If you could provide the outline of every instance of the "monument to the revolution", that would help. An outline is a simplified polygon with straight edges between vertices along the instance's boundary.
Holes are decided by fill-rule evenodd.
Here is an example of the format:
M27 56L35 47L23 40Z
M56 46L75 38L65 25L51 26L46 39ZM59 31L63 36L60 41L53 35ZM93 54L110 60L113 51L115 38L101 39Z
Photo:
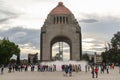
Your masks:
M64 6L62 2L59 2L57 6L52 10L51 11L48 15L47 18L44 23L43 27L41 29L40 48L40 60L43 61L51 61L52 59L52 47L54 43L62 41L63 42L67 42L70 47L70 60L80 60L82 55L82 51L81 34L81 29L77 21L72 13L69 9Z

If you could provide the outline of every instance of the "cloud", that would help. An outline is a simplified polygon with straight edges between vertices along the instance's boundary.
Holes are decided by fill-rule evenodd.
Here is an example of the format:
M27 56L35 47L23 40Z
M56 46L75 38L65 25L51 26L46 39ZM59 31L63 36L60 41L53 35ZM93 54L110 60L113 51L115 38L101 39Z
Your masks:
M100 22L95 22L90 24L86 23L79 22L80 25L83 33L82 32L83 38L83 39L86 38L94 38L98 40L104 41L108 40L107 41L111 39L114 33L117 33L115 32L120 31L119 24L120 26L120 18L118 18L111 16L104 16L100 17L98 14L98 17L93 14L93 16L91 15L83 16L88 19L88 18L92 18L99 21Z
M0 23L6 22L6 21L10 19L8 18L3 18L5 19L0 19Z
M21 59L27 59L27 54L29 53L33 54L37 52L39 53L40 49L40 30L34 29L29 29L21 27L15 27L11 28L7 30L0 30L0 38L3 39L4 37L9 38L10 41L15 42L18 46L19 44L19 46L21 50Z
M99 21L95 19L83 19L78 22L89 23L94 23Z
M16 18L18 16L10 16L12 17L8 17L1 19L0 20L0 24L7 22L8 20Z
M88 54L88 50L90 55L91 53L91 52L95 52L100 53L104 51L104 41L100 40L102 39L97 39L93 37L89 38L84 38L82 41L82 46L83 52L87 51ZM92 53L92 54L93 54L94 53Z
M97 45L102 44L104 41L93 39L95 38L85 38L81 41L85 43L95 43Z
M9 10L4 7L1 5L0 6L0 24L4 24L2 23L6 24L4 23L9 22L9 20L17 18L20 14L19 14L13 10ZM3 7L3 8L2 9L2 7Z
M39 47L40 43L40 30L33 29L29 29L20 27L13 27L15 28L11 28L7 30L2 31L1 29L0 32L0 36L1 38L8 37L10 41L12 41L16 43L16 44L23 45L28 44L26 43L30 44L29 47L33 47L33 46L37 49L39 49L40 45Z
M119 2L117 2L114 0L110 1L110 3L106 8L106 3L108 3L108 1L104 1L104 6L101 7L101 4L103 4L103 1L99 1L99 2L94 0L90 1L88 0L84 0L80 2L78 1L77 5L76 6L76 2L71 0L47 0L13 0L0 0L0 38L7 37L9 37L9 39L19 45L21 49L22 54L26 54L30 52L35 53L33 52L39 51L40 47L40 30L39 30L50 11L51 10L57 5L58 1L63 1L66 7L68 7L73 13L74 14L78 14L78 16L76 15L74 16L77 16L79 23L81 27L83 43L83 52L87 50L90 54L95 51L102 51L102 47L104 46L104 42L110 40L114 33L115 33L120 30L120 18L118 14L119 14ZM53 49L56 51L58 51L57 47ZM70 49L65 49L65 52L68 52L66 51ZM91 3L86 3L86 1L88 1ZM50 6L49 7L45 5L49 5L50 3ZM66 47L68 46L64 45L65 48L68 48ZM96 3L98 4L93 4ZM110 6L113 5L115 6ZM20 27L15 27L18 26Z
M0 9L0 13L6 15L16 15L16 13L11 11L5 10Z
M9 3L7 4L5 4L4 2L0 3L3 5L0 5L0 19L3 18L16 16L17 15L21 13L15 11L12 7L11 5L10 7Z
M99 48L95 47L97 48L92 48L89 50L96 50L97 52L101 51L100 52L105 50L105 48L103 47Z

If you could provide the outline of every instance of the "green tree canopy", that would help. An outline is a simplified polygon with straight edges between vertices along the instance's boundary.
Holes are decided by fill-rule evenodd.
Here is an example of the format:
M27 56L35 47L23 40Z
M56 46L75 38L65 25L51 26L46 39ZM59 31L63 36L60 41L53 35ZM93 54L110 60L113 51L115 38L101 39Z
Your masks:
M115 34L114 35L111 40L111 45L112 47L108 49L110 50L106 50L106 51L102 53L102 56L105 61L110 62L120 63L120 32L118 32Z
M1 40L0 41L0 64L7 64L10 60L10 59L13 55L14 54L17 56L21 55L20 54L20 47L19 49L18 45L15 44L15 43L5 39Z
M82 60L90 61L89 60L89 55L86 53L82 55Z
M120 48L120 32L116 32L118 33L114 34L114 36L111 40L111 43L113 48L118 48L116 49Z

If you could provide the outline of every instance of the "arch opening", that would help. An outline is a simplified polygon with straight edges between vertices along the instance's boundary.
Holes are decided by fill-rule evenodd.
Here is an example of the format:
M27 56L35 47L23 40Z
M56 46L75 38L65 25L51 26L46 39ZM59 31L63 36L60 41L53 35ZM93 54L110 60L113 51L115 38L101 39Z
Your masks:
M70 49L69 45L65 42L57 42L53 44L52 49L52 60L62 60L63 61L70 60Z
M51 51L51 59L54 60L67 61L71 59L71 43L69 39L65 37L60 36L62 37L58 36L60 37L55 37L51 42L51 49L50 47Z

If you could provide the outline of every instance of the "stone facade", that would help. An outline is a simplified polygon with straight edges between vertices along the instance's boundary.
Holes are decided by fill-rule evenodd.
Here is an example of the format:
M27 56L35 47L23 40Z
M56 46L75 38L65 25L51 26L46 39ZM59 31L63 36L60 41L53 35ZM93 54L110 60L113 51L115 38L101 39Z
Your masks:
M43 61L51 61L52 57L52 47L54 43L61 41L68 43L70 47L70 60L80 60L82 55L82 51L81 34L81 29L77 21L74 16L69 9L68 9L64 6L62 2L58 2L60 3L49 13L47 18L44 23L43 27L41 29L41 46L40 53L41 51L40 60Z

